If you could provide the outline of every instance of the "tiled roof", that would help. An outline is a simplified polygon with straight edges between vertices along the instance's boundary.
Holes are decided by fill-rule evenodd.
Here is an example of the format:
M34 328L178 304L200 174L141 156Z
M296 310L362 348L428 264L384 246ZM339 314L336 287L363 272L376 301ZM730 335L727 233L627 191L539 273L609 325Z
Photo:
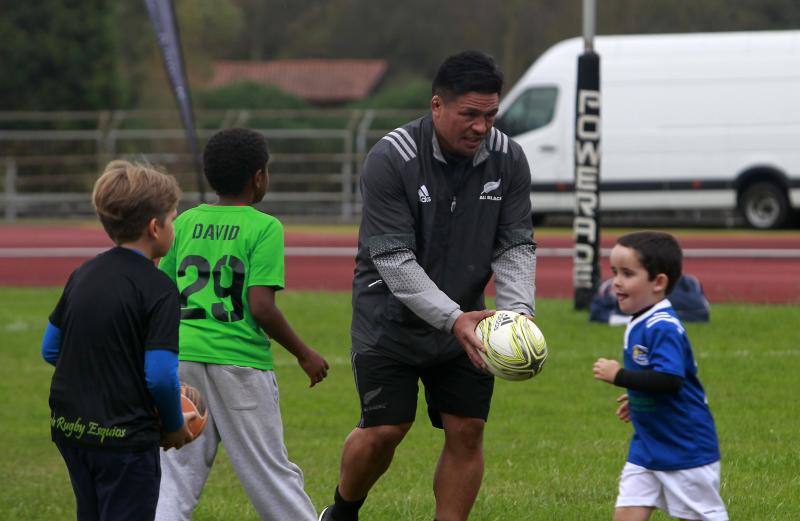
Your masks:
M286 92L315 103L332 103L352 101L364 98L374 89L386 71L388 63L384 60L367 60L345 59L340 60L309 59L303 60L249 61L218 61L213 64L214 74L208 86L215 87L243 81L252 81L275 86Z

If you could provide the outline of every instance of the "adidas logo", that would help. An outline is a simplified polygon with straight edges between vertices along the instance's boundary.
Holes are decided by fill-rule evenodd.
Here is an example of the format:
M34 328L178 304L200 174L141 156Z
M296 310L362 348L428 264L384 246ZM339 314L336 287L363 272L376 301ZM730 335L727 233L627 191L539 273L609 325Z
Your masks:
M423 203L427 203L431 202L432 199L429 194L427 187L423 184L418 190L419 201Z
M514 322L514 318L506 313L500 313L495 317L497 317L494 322L493 330L496 331L502 327L506 325Z

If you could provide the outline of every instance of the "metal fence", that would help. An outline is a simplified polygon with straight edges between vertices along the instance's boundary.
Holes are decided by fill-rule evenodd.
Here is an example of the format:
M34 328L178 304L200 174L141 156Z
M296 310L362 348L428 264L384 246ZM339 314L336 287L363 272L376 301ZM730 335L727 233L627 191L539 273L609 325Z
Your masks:
M177 111L102 111L98 112L0 112L0 164L4 178L0 205L7 221L23 217L56 217L88 215L92 213L90 194L94 180L107 162L116 158L134 159L161 166L177 177L184 191L183 205L194 205L201 199ZM422 111L374 110L229 110L197 112L198 135L202 142L222 127L245 126L262 132L270 143L270 190L260 207L272 214L300 219L350 222L356 219L360 210L358 180L364 158L370 147L388 131L420 115Z

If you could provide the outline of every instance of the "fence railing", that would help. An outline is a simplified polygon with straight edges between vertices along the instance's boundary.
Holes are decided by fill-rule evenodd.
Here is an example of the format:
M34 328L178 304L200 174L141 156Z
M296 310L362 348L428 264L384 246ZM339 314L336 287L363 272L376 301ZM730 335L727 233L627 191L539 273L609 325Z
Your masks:
M200 201L200 192L177 112L165 111L103 111L99 112L0 112L0 167L4 170L0 206L7 221L23 217L86 215L91 213L90 193L93 182L106 163L115 158L133 159L161 166L177 177L184 191L183 205L192 205ZM264 134L270 145L270 190L261 205L272 214L312 220L331 219L346 222L355 220L360 210L358 180L364 159L370 147L388 131L420 115L423 111L351 110L232 110L196 112L198 138L203 142L219 129L234 126L248 126Z

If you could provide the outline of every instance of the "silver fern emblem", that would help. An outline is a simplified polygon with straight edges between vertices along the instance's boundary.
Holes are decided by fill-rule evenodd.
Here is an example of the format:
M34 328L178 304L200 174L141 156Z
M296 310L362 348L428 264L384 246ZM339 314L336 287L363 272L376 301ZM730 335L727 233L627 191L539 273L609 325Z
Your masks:
M501 180L496 180L498 181L487 182L484 186L481 195L486 194L499 188L501 184Z

